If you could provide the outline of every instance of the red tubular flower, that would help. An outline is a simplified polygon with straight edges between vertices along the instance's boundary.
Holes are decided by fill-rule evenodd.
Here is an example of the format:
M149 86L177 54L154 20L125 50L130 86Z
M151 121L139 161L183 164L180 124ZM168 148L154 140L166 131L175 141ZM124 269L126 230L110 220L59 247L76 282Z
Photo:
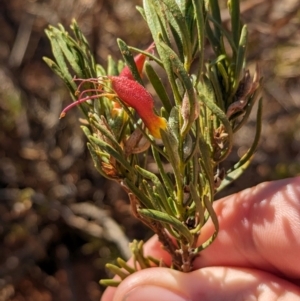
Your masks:
M163 118L155 114L153 110L154 108L154 101L151 95L144 87L134 80L133 76L129 68L126 66L121 72L119 76L107 76L111 81L113 90L116 94L125 104L134 109L141 118L153 137L157 138L161 138L160 129L165 129L167 125L167 121ZM80 95L78 100L65 108L61 113L60 118L64 117L67 111L73 107L88 100L97 98L101 96L106 96L110 98L114 95L110 93L105 93L97 95L84 97L85 92L98 92L97 89L92 89L88 91L83 91ZM146 56L142 54L138 54L134 59L139 73L141 74L142 72ZM114 102L114 105L112 109L112 115L118 114L121 107L118 102ZM155 47L154 41L145 51L149 52ZM97 83L98 79L83 80Z
M144 54L139 54L134 57L135 64L140 75L141 77L146 57ZM124 77L125 77L131 80L135 80L128 66L125 66L120 73L119 76ZM120 103L115 102L113 106L112 112L113 116L115 113L116 115L119 114L119 109L120 111L121 107L119 104ZM151 53L155 46L154 41L145 51Z
M153 137L157 138L161 138L160 129L165 129L167 125L166 119L156 115L153 110L154 108L154 101L151 95L144 87L134 80L128 79L127 77L115 76L109 76L108 78L111 80L113 89L116 94L125 104L134 109L143 121L145 125L153 136Z
M138 54L138 55L134 57L134 60L138 71L141 76L143 69L143 68L146 58L147 57L143 54ZM128 66L125 66L119 75L120 76L125 77L129 79L134 80L134 78ZM144 51L151 53L155 46L154 42Z

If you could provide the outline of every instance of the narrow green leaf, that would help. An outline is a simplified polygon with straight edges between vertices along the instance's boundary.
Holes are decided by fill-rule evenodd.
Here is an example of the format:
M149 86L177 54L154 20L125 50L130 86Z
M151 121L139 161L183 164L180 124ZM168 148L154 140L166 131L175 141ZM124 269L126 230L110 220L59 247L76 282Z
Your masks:
M216 193L220 192L222 190L227 186L233 182L235 180L241 176L248 167L250 165L252 157L248 161L244 162L244 164L243 165L239 165L239 167L227 173L225 177L221 183L221 185L217 188Z
M231 17L231 26L233 39L234 43L236 46L236 48L238 48L240 36L240 28L241 24L240 19L240 0L229 0L228 2L228 6Z
M124 183L137 198L141 203L142 204L143 204L145 208L153 208L153 205L151 199L150 199L143 193L141 191L137 185L135 185L137 184L130 181L130 180L125 178L124 181Z
M210 218L211 218L215 228L216 232L220 231L219 230L219 225L218 218L213 208L213 207L212 203L213 199L211 199L207 196L204 196L203 199L205 205L207 210L208 210Z
M199 139L199 148L201 156L200 157L200 162L203 169L206 175L207 181L208 181L210 186L210 190L213 191L213 176L212 159L212 155L211 153L208 145L202 136Z
M60 33L56 28L52 27L50 27L50 29L45 31L50 41L52 49L52 52L56 61L56 62L64 76L68 81L70 84L73 80L73 78L70 74L69 69L65 61L65 58L60 46L60 41L61 43L60 37Z
M111 279L102 279L98 282L102 285L108 287L118 287L118 285L122 282L117 280Z
M167 33L166 28L168 28L164 22L165 22L163 13L163 9L159 9L161 3L156 0L143 0L144 8L147 20L147 23L151 32L159 55L162 62L172 88L173 94L174 94L175 102L180 103L181 99L180 95L178 91L177 86L175 81L175 77L169 57L165 55L165 53L161 45L161 41L170 46L170 40Z
M136 272L136 270L129 266L128 263L121 258L117 258L117 262L121 268L125 269L125 270L131 274L134 274L132 273Z
M106 76L107 74L105 69L101 65L97 64L96 67L96 71L95 69L96 73L96 77Z
M151 219L171 225L178 233L185 237L189 244L192 245L194 240L193 241L193 236L188 229L181 221L174 217L162 212L156 210L146 209L138 209L139 214L150 219Z
M144 179L141 181L142 185L140 186L140 190L151 200L152 206L153 209L161 211L164 211L162 204L161 198L155 194L154 189L154 187L146 180Z
M217 67L219 72L222 77L223 81L223 87L226 89L224 89L227 94L229 90L229 75L228 75L222 62L218 61L217 63Z
M156 92L162 103L165 110L170 114L170 113L172 106L171 102L164 86L161 79L160 79L155 71L149 62L146 62L145 65L145 70L148 78Z
M107 61L108 59L107 74L107 75L112 76L118 75L119 74L118 70L118 66L116 62L113 59L111 55L109 55ZM101 74L104 75L106 74Z
M144 255L143 249L144 243L143 241L139 241L135 240L131 243L130 244L130 248L133 255L134 261L136 267L136 263L138 263L141 269L145 269L150 267L150 263L149 261Z
M194 112L195 110L195 100L196 102L195 95L193 85L191 80L182 63L179 59L175 52L167 45L165 43L161 42L160 44L164 51L164 53L167 58L167 60L169 60L171 64L172 70L180 79L186 90L186 92L188 96L190 107L190 112ZM183 138L186 134L187 134L191 127L194 121L194 114L189 114L189 118L188 123L185 129L184 133L182 133ZM178 104L181 104L181 100L180 98L180 103Z
M180 169L179 171L180 163L180 158L178 152L178 142L174 135L173 134L170 129L167 129L167 131L161 131L162 138L165 149L165 153L168 155L168 159L172 166L175 174L178 177L180 177Z
M202 201L197 192L196 188L193 184L192 181L189 185L190 191L193 201L195 204L197 217L199 218L198 225L199 226L189 232L193 233L197 233L200 230L204 223L204 214L205 208L202 203Z
M195 140L193 144L193 147L191 151L190 155L185 158L185 164L191 160L194 156L198 150L200 135L201 135L200 130L200 126L199 122L196 122L196 129L195 136Z
M159 151L158 153L157 149L152 146L152 151L154 159L156 163L161 177L166 188L168 192L168 195L174 197L174 188L171 180L167 174L166 173L164 167L160 158Z
M146 17L144 9L140 6L136 6L136 8L140 13L144 20L146 21Z
M147 179L153 182L153 184L155 187L158 193L159 193L163 200L166 200L167 194L166 196L166 192L162 184L157 176L151 172L145 169L144 169L137 165L135 165L136 170L143 176L143 178Z
M205 33L204 35L205 29L205 19L203 11L203 0L192 0L194 11L197 29L198 44L198 48L199 64L198 62L199 67L197 69L197 79L195 85L200 81L202 75L204 64L204 49Z
M122 40L121 39L117 39L117 42L123 57L133 76L136 81L143 85L143 82L139 73L132 54L126 43Z
M75 35L76 39L80 44L80 49L82 49L83 53L87 53L89 54L89 58L91 62L91 65L94 66L95 64L94 56L90 54L90 46L86 38L80 29L75 19L73 19L72 22L71 26L70 26Z
M207 37L214 52L217 56L222 54L222 51L221 51L219 42L217 38L212 30L212 29L208 20L206 20L205 25L205 29L206 37Z
M215 227L215 231L209 239L204 242L201 246L195 249L195 254L197 254L207 247L214 241L217 236L219 230L219 226L218 219L216 215L212 206L212 204L209 200L207 196L204 196L204 202L212 220Z
M159 40L159 36L161 35L164 41L170 44L170 40L168 36L168 34L166 30L166 24L164 24L164 19L163 15L161 18L162 12L162 10L158 8L160 8L160 3L156 0L143 0L143 5L147 23L151 32L156 45L158 44Z
M101 132L106 139L110 140L110 141L112 145L116 150L118 153L123 154L123 151L120 145L116 139L111 132L104 127L104 121L101 120L100 119L98 123L96 120L93 120L92 122L95 127ZM104 118L104 116L101 117Z
M186 12L187 7L185 7L189 5L186 0L175 0L183 16L189 16Z
M219 5L218 0L211 0L209 1L211 9L212 17L218 25L222 23L221 18L220 9ZM219 43L219 47L221 48L221 46L222 34L220 30L216 25L214 29L214 34L217 39Z
M92 134L90 130L87 126L81 126L81 128L83 131L86 137L89 138L89 136L93 135Z
M150 61L153 61L163 68L163 65L160 59L156 56L150 52L148 52L132 46L128 46L128 49L134 52L136 52L140 54L142 54L147 57L148 57Z
M242 29L240 38L239 43L235 65L235 72L234 91L235 93L237 89L241 78L243 69L244 69L245 59L246 50L248 33L247 27L245 24Z
M232 169L228 171L228 173L218 189L218 191L219 191L229 184L243 173L250 163L254 153L258 145L262 127L262 97L259 101L258 106L256 120L256 131L253 143L249 149L233 167Z
M176 81L176 79L171 60L172 56L168 55L165 51L163 46L161 45L166 45L163 41L159 40L160 41L156 43L156 47L160 56L161 62L162 60L163 65L168 77L169 82L171 86L173 93L173 95L176 105L179 105L181 102L181 97ZM177 54L174 53L175 57L177 57L179 61L180 61L177 55Z
M194 98L193 89L193 85L189 75L185 69L183 64L182 63L179 59L176 53L166 44L162 41L158 44L163 48L164 52L164 54L169 61L171 62L172 70L180 79L186 90L190 98L195 101ZM194 108L194 104L191 104L191 107Z
M113 274L117 275L123 280L128 276L130 275L123 270L115 265L108 263L106 265L106 268L110 270Z
M118 161L124 168L130 172L132 171L132 168L128 162L125 158L124 154L121 154L112 147L112 146L105 142L95 137L91 136L90 136L89 140L93 143L95 144L105 151Z
M218 75L216 65L212 65L209 70L208 72L210 81L211 81L213 88L214 88L216 103L221 110L224 111L225 111L224 104L223 96L224 94L224 90L223 92L220 84Z
M177 45L179 46L179 53L183 53L184 55L184 64L186 71L190 71L189 70L191 64L192 56L192 49L190 33L189 32L186 21L183 15L176 2L174 1L170 1L164 0L164 2L166 6L166 11L170 24L174 30L178 35L181 41L181 45ZM180 49L182 46L183 50L181 52Z
M70 38L68 34L65 34L61 33L61 35L59 43L62 51L67 61L68 62L75 73L79 78L83 78L85 74L84 75L84 71L82 67L86 65L83 56L82 51L83 50L78 47L76 47L76 43Z
M224 126L225 130L228 135L227 139L228 143L227 147L225 151L219 159L218 162L220 162L224 160L230 152L232 148L233 138L233 134L230 122L224 112L215 104L214 95L211 85L208 78L205 77L205 83L198 90L205 94L200 94L200 98L203 102L221 122Z
M161 136L165 147L165 151L168 156L168 159L171 164L172 168L173 169L175 178L177 190L176 203L179 209L180 208L181 208L183 203L184 197L182 188L183 186L183 178L182 171L183 165L180 159L180 157L178 151L178 142L171 132L167 127L167 131L161 131Z
M71 92L73 96L75 92L77 88L77 87L74 81L69 82L69 77L65 76L65 75L61 70L59 66L53 61L50 59L46 57L43 57L43 59L45 62L55 74L59 76L64 82Z
M88 141L87 146L89 151L91 155L94 166L96 169L100 174L102 176L105 178L112 180L116 180L115 179L109 176L105 173L103 171L100 164L100 160L98 155L93 146Z
M178 143L180 139L180 130L179 113L180 115L178 106L174 106L171 111L170 114L168 122L168 128L169 130L176 139L177 143L173 146L179 147Z
M159 207L164 209L168 214L173 214L172 210L171 209L168 205L167 197L168 198L166 191L158 177L154 174L136 165L135 167L138 172L143 176L143 178L150 180L155 185L151 187L151 193L154 192L153 196L159 204ZM160 197L155 197L155 192L157 192L157 196L159 196Z
M237 50L238 47L234 42L232 38L231 33L226 30L222 25L222 22L221 24L216 22L217 21L210 16L208 16L207 19L213 23L215 27L219 28L220 32L222 32L223 37L225 37L230 45L232 49L233 55L235 58ZM220 50L217 45L216 48L221 51L215 53L219 56L225 53L226 53L224 49ZM217 43L217 39L215 42ZM211 32L210 35L212 34Z

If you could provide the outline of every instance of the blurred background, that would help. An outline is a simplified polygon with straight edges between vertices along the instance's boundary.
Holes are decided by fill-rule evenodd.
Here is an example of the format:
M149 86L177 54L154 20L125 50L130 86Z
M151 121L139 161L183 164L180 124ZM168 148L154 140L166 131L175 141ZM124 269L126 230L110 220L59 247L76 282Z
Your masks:
M59 78L54 75L42 60L43 56L51 57L51 48L43 30L50 24L57 26L58 22L68 28L72 18L76 19L87 38L98 62L106 66L106 58L110 54L117 59L121 58L116 41L118 37L125 40L128 45L144 48L150 44L151 38L143 20L134 7L142 2L134 0L1 0L0 5L0 253L0 301L8 300L19 301L27 300L42 301L98 301L104 289L98 283L99 279L108 277L103 265L118 256L129 257L128 242L135 238L146 239L152 235L145 227L132 218L126 196L118 186L103 179L94 168L85 145L86 141L79 127L80 110L74 110L63 119L58 120L59 112L71 101L67 91ZM244 0L241 5L243 21L249 25L250 39L248 54L250 70L258 61L264 77L264 105L263 130L260 144L251 166L235 184L227 188L221 195L232 193L264 181L300 175L300 4L298 0ZM229 161L234 162L243 154L252 141L255 122L254 115L236 138L235 148ZM228 19L228 14L225 9L222 16L225 23Z

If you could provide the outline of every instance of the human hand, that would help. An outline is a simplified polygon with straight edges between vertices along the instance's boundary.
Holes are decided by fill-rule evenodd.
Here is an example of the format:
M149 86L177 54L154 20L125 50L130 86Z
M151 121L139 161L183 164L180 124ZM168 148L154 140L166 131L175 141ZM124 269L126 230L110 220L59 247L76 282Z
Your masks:
M300 177L272 182L267 182L214 202L214 208L219 219L220 231L216 239L211 246L204 250L194 262L194 272L184 273L166 268L151 268L139 271L128 277L116 288L108 288L103 295L101 301L157 301L164 300L168 301L229 300L253 301L257 300L272 301L270 300L295 301L300 300ZM170 263L170 258L167 253L163 251L157 237L153 237L145 245L145 254L158 258L162 258L166 263ZM203 229L200 239L204 241L214 232L213 224L208 222Z

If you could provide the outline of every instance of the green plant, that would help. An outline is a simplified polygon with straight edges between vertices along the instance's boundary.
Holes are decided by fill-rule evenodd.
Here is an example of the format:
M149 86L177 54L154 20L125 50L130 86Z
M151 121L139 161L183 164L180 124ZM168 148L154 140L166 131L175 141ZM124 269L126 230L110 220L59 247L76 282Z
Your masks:
M246 122L254 104L259 97L261 81L257 70L252 79L246 67L247 26L240 22L239 0L229 0L228 7L231 17L231 31L222 24L218 0L143 0L143 6L138 9L149 26L154 42L146 51L129 46L122 40L117 41L124 60L117 62L109 56L107 68L97 65L89 49L89 45L75 21L71 25L74 37L70 36L62 26L48 28L46 32L50 40L55 61L45 58L46 64L63 79L69 89L74 102L63 111L61 117L72 107L79 105L86 119L82 128L88 139L87 145L97 169L101 175L120 184L128 194L134 216L154 231L164 247L172 256L172 268L186 272L191 271L195 257L212 243L218 232L218 220L212 205L216 193L237 178L249 164L257 146L261 127L262 99L258 104L256 133L251 147L241 159L227 171L221 167L232 149L234 135ZM123 260L118 259L118 266L108 264L109 268L123 279L138 269L163 264L157 259L143 256L142 243L134 241L131 246L134 257L134 267L130 267ZM202 227L211 218L215 227L215 233L201 245L197 243ZM142 76L143 65L149 82L156 93L155 98L160 101L160 109L154 110L154 97L146 90ZM157 174L147 170L147 160L150 154L154 159L157 167ZM104 285L118 285L118 280L104 280ZM168 163L173 171L167 172L165 168ZM161 77L167 77L167 85ZM152 52L155 44L156 53ZM135 58L133 52L139 53Z

